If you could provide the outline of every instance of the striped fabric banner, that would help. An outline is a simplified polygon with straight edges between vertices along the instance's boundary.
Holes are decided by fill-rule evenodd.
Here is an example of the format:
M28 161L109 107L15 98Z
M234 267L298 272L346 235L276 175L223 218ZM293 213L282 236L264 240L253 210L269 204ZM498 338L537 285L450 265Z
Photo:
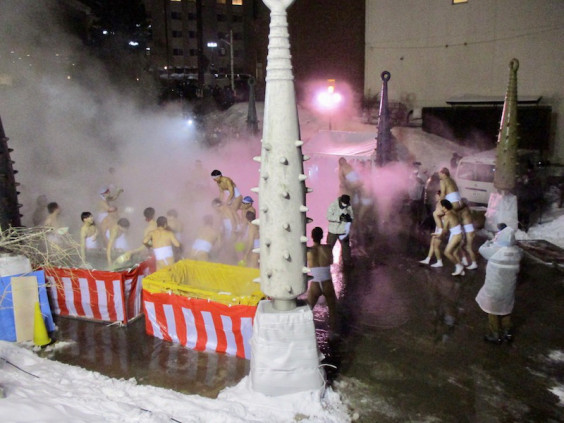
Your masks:
M229 306L212 301L190 298L174 294L158 293L152 293L143 289L143 301L147 334L151 335L164 340L177 343L199 351L209 350L249 359L251 351L250 344L253 320L256 310L256 306L237 305Z
M48 285L48 290L51 300L53 313L59 315L126 324L131 320L142 313L141 306L141 282L143 277L155 270L154 259L148 259L128 272L113 272L72 268L48 268L44 269Z

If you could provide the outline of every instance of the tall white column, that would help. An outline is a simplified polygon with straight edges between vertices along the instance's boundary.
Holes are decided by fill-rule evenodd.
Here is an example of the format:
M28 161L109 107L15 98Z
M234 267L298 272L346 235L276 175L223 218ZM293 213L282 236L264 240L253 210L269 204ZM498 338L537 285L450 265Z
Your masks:
M259 302L253 328L250 381L254 390L269 395L279 395L324 388L324 380L319 365L319 358L312 312L308 305L297 306L296 298L307 290L306 246L307 240L305 235L306 221L304 158L302 154L292 69L286 10L295 0L263 0L270 10L271 14L267 67L263 132L261 156L254 159L261 162L259 188L260 244L260 281L262 291L273 300Z

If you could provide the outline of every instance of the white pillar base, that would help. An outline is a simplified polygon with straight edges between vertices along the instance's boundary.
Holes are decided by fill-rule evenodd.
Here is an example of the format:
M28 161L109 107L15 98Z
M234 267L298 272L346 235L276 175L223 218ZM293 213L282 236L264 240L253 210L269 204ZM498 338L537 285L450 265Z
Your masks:
M519 229L518 228L517 201L517 196L510 193L492 193L490 196L486 213L485 229L495 233L498 231L497 226L500 223L504 223L515 230Z
M265 395L276 396L290 394L298 392L323 389L325 384L323 371L320 367L320 354L318 350L312 312L308 305L301 306L289 311L280 311L273 308L271 301L264 300L259 303L254 320L253 333L251 341L251 361L250 378L252 389Z

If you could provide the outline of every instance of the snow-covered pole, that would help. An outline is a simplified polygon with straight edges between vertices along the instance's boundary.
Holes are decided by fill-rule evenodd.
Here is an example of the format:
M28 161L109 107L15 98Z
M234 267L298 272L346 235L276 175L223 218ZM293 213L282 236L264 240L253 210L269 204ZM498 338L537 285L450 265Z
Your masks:
M494 178L494 185L496 189L503 191L511 191L515 186L516 170L517 164L518 134L517 103L517 71L519 67L519 61L514 58L509 62L509 81L504 103L497 143L496 158L496 170Z
M302 153L294 85L286 10L295 0L263 0L271 12L271 16L267 64L263 135L261 157L254 158L261 163L259 186L258 190L260 201L260 222L256 222L260 227L260 281L262 291L273 299L273 307L278 310L290 310L296 307L296 298L306 290L307 277L306 258L306 235L305 176L303 168L304 157Z

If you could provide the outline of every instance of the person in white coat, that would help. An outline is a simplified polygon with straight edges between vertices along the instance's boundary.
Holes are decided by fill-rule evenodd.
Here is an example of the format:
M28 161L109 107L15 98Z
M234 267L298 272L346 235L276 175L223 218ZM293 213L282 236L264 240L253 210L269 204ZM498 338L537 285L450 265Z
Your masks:
M487 261L485 282L477 295L476 300L481 309L488 314L489 333L484 337L485 341L499 344L504 341L508 342L512 341L511 326L511 315L514 305L515 291L522 253L521 249L515 245L515 232L511 227L506 227L496 234L494 239L486 242L479 248L479 252Z

